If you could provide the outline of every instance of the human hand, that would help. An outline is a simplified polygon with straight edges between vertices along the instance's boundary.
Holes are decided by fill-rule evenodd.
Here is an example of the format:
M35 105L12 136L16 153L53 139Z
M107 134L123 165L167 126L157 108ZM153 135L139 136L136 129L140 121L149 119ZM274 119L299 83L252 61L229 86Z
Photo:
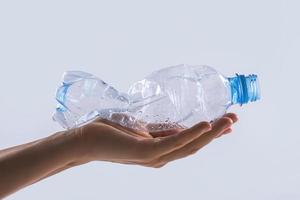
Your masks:
M184 129L180 127L169 130L156 132L139 131L128 128L104 119L98 119L88 124L76 129L75 133L78 142L81 154L80 156L81 162L88 162L97 160L114 162L128 164L135 164L144 166L157 168L163 166L169 162L178 159L191 155L195 153L214 139L232 131L231 127L238 119L235 113L228 113L212 123L205 122L201 122L188 129ZM151 126L161 126L158 124L151 124Z
M164 166L168 162L188 156L196 152L215 138L230 132L232 124L237 121L237 115L230 113L225 115L211 124L207 122L201 122L190 128L186 129L179 127L168 130L156 132L143 131L139 131L124 127L120 125L104 119L98 119L79 128L63 131L35 141L2 150L0 150L0 199L22 188L66 169L92 161L98 160L129 164L133 164L156 168ZM141 126L139 130L160 130L162 128L170 127L170 124L148 124L146 128L143 126L146 124L141 122ZM115 117L123 117L124 120L124 115L117 114ZM140 121L133 125L139 126Z

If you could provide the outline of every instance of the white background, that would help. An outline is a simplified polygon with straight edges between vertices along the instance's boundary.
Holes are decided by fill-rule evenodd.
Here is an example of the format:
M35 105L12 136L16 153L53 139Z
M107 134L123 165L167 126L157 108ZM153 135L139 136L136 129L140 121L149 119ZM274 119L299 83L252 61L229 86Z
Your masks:
M164 67L181 63L194 64L206 64L212 66L225 75L230 76L236 73L246 74L254 73L259 75L262 93L262 101L241 107L237 106L230 111L236 111L240 118L239 123L235 125L233 134L217 139L194 156L174 162L160 169L154 169L101 162L95 162L68 170L24 189L12 195L8 199L129 199L138 199L149 200L158 199L253 200L280 199L289 200L300 199L300 154L299 107L300 27L299 1L280 0L174 1L79 1L4 1L0 2L0 96L0 149L23 143L47 136L62 129L50 119L55 107L54 95L62 74L66 70L82 70L95 74L122 91L126 91L131 83L140 79L152 71Z

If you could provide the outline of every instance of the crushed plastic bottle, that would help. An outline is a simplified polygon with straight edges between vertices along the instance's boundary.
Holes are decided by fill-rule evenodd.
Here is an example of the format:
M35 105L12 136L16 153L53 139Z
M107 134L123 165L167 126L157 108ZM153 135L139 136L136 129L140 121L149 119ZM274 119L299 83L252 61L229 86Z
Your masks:
M180 127L187 128L201 121L211 121L225 114L228 108L235 104L244 104L260 99L260 91L257 76L253 75L246 76L236 74L235 77L228 78L222 75L210 66L194 66L181 64L180 65L168 67L154 72L148 76L132 85L127 93L120 92L94 75L88 73L77 71L69 71L64 73L62 86L59 87L56 94L57 107L52 119L58 122L65 128L72 128L80 126L98 117L109 120L127 127L144 131L153 131L164 130L176 127Z

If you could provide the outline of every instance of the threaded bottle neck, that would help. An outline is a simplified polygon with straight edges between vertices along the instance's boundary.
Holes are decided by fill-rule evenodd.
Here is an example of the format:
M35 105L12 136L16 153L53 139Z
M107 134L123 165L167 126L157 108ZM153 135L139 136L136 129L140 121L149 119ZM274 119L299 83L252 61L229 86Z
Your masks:
M227 78L229 82L231 91L231 100L232 104L239 104L241 105L249 103L247 102L252 102L256 101L260 99L260 90L257 75L247 75L249 76L235 74L237 75L234 77Z

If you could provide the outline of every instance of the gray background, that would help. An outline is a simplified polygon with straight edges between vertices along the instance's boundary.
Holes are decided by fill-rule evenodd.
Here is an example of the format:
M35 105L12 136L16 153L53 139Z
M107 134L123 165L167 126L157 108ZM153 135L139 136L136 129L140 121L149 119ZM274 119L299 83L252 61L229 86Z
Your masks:
M50 119L55 107L54 94L64 70L82 70L95 74L124 92L130 84L156 69L180 63L197 64L206 64L214 67L224 74L229 76L235 73L255 73L259 75L262 89L262 101L241 107L237 106L231 109L239 114L240 122L235 125L233 134L217 139L194 156L174 162L160 169L154 169L101 162L96 162L68 170L24 189L7 199L141 199L145 200L162 199L203 199L210 200L221 199L226 200L249 199L300 199L300 137L298 128L299 122L299 52L300 38L299 17L299 1L261 0L243 1L239 0L217 1L155 1L12 1L0 1L0 66L1 72L0 125L0 149L27 142L49 135L62 129Z

